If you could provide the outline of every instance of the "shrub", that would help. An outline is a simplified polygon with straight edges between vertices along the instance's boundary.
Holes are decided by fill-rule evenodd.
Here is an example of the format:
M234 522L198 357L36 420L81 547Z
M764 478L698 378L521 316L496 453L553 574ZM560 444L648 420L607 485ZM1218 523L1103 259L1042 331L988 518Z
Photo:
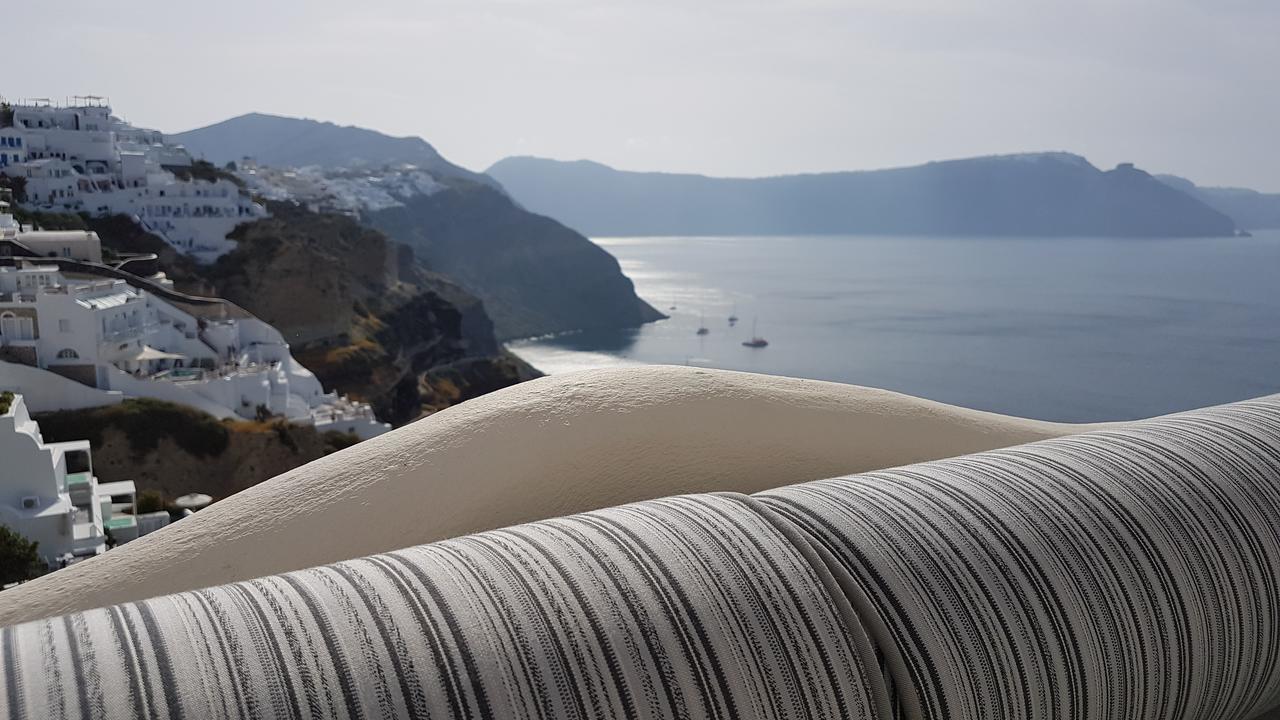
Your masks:
M135 455L141 456L157 448L162 438L169 437L184 451L201 458L216 457L226 450L229 444L229 429L213 417L193 408L147 398L127 399L116 406L79 410L66 410L42 414L37 418L46 439L52 441L88 439L93 447L101 447L102 433L106 428L117 428L125 434Z
M166 510L167 504L162 494L155 490L144 490L137 494L134 510L134 514L137 515Z
M353 433L331 430L324 432L322 436L324 442L326 454L330 454L350 447L360 442L360 438Z
M273 430L282 444L296 454L299 452L299 447L296 439L293 433L293 425L284 419L280 419L273 422L271 426Z
M47 570L46 564L42 561L38 553L38 543L29 540L6 526L0 525L0 585L28 580L39 576Z
M0 392L0 415L6 414L9 410L15 397L14 393L9 391Z

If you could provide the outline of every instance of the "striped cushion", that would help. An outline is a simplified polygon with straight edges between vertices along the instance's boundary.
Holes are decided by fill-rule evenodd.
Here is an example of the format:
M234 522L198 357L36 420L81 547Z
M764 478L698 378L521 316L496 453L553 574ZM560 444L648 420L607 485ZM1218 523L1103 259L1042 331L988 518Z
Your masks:
M907 715L928 718L1110 718L1166 720L1251 717L1280 698L1280 396L1134 424L1124 429L1070 437L977 455L795 486L762 494L760 500L806 532L828 557L884 656Z
M392 717L425 718L867 718L882 716L889 705L873 649L826 568L790 528L779 528L742 496L709 495L667 499L501 530L325 567L7 628L1 632L0 711L16 718Z

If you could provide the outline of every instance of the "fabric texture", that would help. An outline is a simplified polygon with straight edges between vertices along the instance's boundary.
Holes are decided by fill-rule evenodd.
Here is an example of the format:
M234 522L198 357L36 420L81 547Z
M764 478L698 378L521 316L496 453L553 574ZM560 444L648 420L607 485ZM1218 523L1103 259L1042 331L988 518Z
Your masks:
M1061 438L1003 450L779 489L756 497L805 532L831 561L886 660L904 715L923 718L1201 720L1253 717L1280 701L1280 400L1273 397L1132 424L1124 429Z
M0 631L0 711L14 718L675 718L874 718L888 706L872 646L822 563L739 496L709 495L660 500L501 530L324 567L12 627Z
M669 498L500 530L318 568L0 629L0 716L17 718L724 718L904 718L934 720L1247 720L1280 702L1280 395L997 451L785 488L751 497L723 494Z

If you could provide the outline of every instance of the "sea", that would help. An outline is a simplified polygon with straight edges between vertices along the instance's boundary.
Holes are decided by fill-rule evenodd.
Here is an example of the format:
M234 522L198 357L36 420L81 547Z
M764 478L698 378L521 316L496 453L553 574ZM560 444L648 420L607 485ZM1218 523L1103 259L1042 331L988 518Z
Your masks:
M638 328L573 333L511 342L511 350L547 374L641 364L675 364L809 378L883 388L965 407L1046 420L1080 422L1135 419L1280 392L1280 231L1257 231L1253 237L1164 239L864 236L595 238L596 243L615 256L643 299L671 317ZM744 347L754 330L769 343L763 348Z

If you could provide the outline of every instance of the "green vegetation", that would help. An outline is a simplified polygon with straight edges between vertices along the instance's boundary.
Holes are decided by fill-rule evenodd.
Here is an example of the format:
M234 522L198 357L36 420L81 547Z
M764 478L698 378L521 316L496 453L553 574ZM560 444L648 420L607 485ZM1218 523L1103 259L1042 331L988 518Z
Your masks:
M14 118L14 111L11 105L7 102L0 102L0 128L11 127L13 126Z
M211 416L198 410L175 404L147 398L126 399L118 405L82 410L67 410L42 414L37 418L47 441L63 441L87 438L95 448L101 446L103 431L110 426L121 430L128 438L132 452L139 457L157 448L162 438L170 438L183 450L199 458L217 457L228 448L230 431L227 426Z
M323 433L322 438L325 444L326 454L330 454L350 447L360 442L360 438L353 433L329 430Z
M297 440L294 435L295 427L285 419L281 418L271 423L272 429L283 446L287 447L295 454L299 453L299 448Z
M167 504L163 496L159 491L153 490L145 490L137 493L134 509L134 515L139 515L154 512L163 511L167 509Z
M47 568L37 552L38 544L29 540L5 526L0 525L0 585L29 580L44 574Z
M233 165L225 169L219 168L206 160L195 160L191 167L167 167L175 176L182 180L202 180L210 182L215 182L220 179L224 179L233 183L243 191L246 187L244 181L230 171L234 169Z
M15 397L14 393L9 391L0 392L0 415L4 415L7 414Z

